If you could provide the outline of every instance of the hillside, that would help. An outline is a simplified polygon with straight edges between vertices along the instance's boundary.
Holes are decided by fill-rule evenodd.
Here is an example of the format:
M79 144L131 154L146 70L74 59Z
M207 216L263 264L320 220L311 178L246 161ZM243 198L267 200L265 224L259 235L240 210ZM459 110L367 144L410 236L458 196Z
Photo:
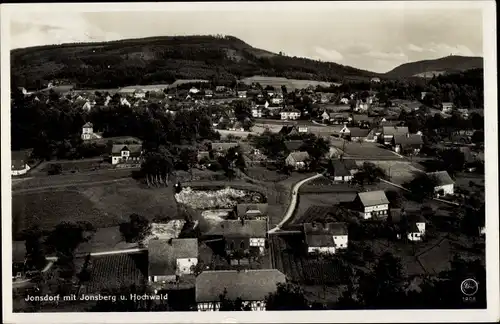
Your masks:
M112 88L130 85L159 84L171 83L178 79L199 79L212 80L219 84L230 83L237 79L256 75L320 81L336 81L345 77L370 77L378 74L334 63L323 62L302 58L284 56L253 47L239 39L229 36L222 37L214 36L174 36L124 40L99 43L81 43L32 47L11 50L11 71L13 85L29 88L39 88L42 84L55 79L75 84L79 88Z
M479 68L483 68L483 57L448 56L439 59L431 60L426 60L408 63L403 64L386 73L385 76L391 78L405 78L414 76L427 77L432 77L433 74L439 75L445 73L462 71Z

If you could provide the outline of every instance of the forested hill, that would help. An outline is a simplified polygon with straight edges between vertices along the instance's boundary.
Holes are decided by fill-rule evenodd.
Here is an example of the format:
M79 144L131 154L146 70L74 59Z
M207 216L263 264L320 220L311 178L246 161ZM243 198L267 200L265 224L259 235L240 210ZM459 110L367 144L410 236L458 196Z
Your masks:
M219 84L230 83L235 79L257 75L272 76L323 81L338 81L345 77L354 78L358 77L367 78L378 75L376 73L338 64L282 55L255 48L237 38L229 36L174 36L124 40L98 43L77 43L34 47L11 50L11 71L13 85L31 89L51 80L64 80L81 88L110 88L138 84L159 84L170 83L177 79L205 79L215 81Z
M445 57L433 60L426 60L408 63L403 64L386 73L385 76L389 78L406 78L414 76L432 76L433 73L438 75L443 73L458 72L466 71L466 70L483 68L483 57L451 56Z

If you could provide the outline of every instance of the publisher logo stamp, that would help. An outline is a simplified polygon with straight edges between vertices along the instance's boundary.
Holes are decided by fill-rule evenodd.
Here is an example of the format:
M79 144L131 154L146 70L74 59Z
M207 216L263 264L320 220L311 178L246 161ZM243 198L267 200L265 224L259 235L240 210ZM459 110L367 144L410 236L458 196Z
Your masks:
M461 290L463 294L470 297L470 296L474 296L477 293L478 289L478 282L473 279L470 278L463 281L462 280L461 286Z

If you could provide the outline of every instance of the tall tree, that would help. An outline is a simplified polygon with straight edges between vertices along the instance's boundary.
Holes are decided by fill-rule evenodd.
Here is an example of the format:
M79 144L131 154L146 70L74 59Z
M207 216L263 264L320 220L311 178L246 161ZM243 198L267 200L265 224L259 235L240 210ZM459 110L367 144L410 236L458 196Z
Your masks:
M302 290L299 286L289 283L282 284L280 282L277 286L277 291L268 295L266 299L266 310L307 310L311 308Z

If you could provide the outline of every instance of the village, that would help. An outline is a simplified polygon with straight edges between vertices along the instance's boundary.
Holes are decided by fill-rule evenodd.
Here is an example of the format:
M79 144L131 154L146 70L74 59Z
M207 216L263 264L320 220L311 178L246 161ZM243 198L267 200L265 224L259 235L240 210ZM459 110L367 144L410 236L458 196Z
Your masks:
M171 164L162 152L153 152L134 133L106 137L106 129L86 117L81 121L79 141L95 149L84 158L43 161L27 151L12 151L13 221L15 236L23 240L14 241L13 268L14 305L21 310L90 307L73 303L25 303L22 296L48 293L75 294L122 294L129 291L169 295L168 299L112 306L97 303L96 307L147 307L152 310L273 310L273 299L293 284L301 287L307 307L336 308L359 271L370 271L389 252L400 260L409 286L405 291L417 291L423 277L447 270L453 254L479 256L484 250L484 135L482 109L459 109L449 102L427 105L429 93L423 92L415 100L383 99L377 90L341 91L342 85L294 87L238 83L233 87L214 85L202 79L168 85L126 87L121 89L92 91L70 89L55 82L42 91L18 90L23 100L65 103L90 117L95 109L146 109L147 113L176 118L186 111L204 112L216 136L179 149ZM44 236L53 249L43 253L39 252ZM20 234L25 230L34 230L30 225L38 226L29 238ZM55 199L68 201L64 207L54 206ZM373 78L369 82L375 90L381 79ZM34 254L43 255L43 260L33 263ZM42 197L28 202L38 192Z

